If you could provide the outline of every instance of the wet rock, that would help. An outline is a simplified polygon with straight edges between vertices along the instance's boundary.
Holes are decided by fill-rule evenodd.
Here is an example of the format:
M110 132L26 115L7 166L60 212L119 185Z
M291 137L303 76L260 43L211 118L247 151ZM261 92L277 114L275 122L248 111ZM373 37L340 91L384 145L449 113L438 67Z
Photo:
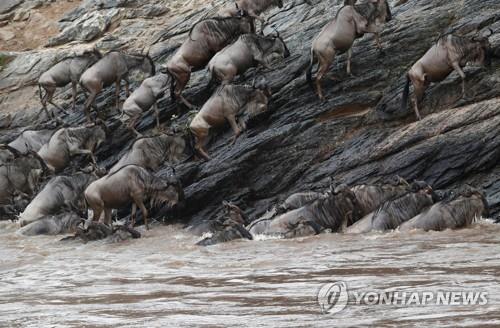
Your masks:
M3 14L8 12L12 10L16 7L20 5L23 1L24 0L2 0L0 3L0 14Z

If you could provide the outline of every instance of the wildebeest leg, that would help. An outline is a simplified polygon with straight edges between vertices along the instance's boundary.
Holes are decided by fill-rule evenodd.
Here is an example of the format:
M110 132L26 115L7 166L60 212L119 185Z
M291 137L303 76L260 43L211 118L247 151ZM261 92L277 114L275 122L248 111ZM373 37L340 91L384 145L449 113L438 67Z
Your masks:
M130 92L129 83L128 77L124 77L123 80L124 78L126 91L126 96L128 97L130 96Z
M465 74L460 66L457 62L453 62L452 65L452 66L456 72L460 75L462 82L462 97L464 97L465 93Z
M381 51L383 50L382 47L380 39L380 37L379 33L375 33L374 32L375 38L376 47Z
M347 73L348 75L352 75L351 68L352 51L352 48L349 48L348 52L347 65Z
M90 124L92 121L92 120L90 116L90 106L93 106L94 101L97 95L97 92L93 91L92 91L86 101L84 105L84 109L87 120Z
M322 100L324 100L324 96L321 87L321 81L326 73L329 69L331 64L333 61L335 55L335 51L332 52L331 56L330 56L322 54L318 54L319 66L318 72L316 78L316 83L315 81L318 97Z
M57 105L53 102L53 96L55 92L56 89L55 88L51 90L53 91L49 93L48 91L47 96L47 102L55 107L66 114L68 114L63 108ZM54 113L52 113L52 117L55 117Z
M135 224L136 220L136 216L137 206L135 202L132 204L131 217L131 221L130 226L133 228Z
M227 119L235 135L233 137L231 143L232 146L241 133L241 130L236 120L235 116L231 115L232 116L228 116Z
M92 161L96 166L97 164L96 159L92 151L88 149L80 149L75 147L71 147L71 145L69 150L71 154L76 154L74 155L80 154L89 155Z
M110 227L112 227L111 216L111 209L107 208L105 208L104 211L104 223Z
M121 80L120 79L115 82L116 86L115 91L116 105L116 109L119 110L119 106L120 92L121 85L120 84Z
M158 129L160 128L159 115L157 103L155 102L153 106L154 114L155 114L156 124L156 128Z
M76 105L77 88L77 84L76 82L72 82L72 99L73 97L72 106L72 110L75 111Z
M208 161L209 159L210 161L210 157L207 152L203 149L205 143L208 136L208 129L204 129L200 128L201 129L197 129L194 131L192 130L193 134L195 137L195 150L203 157Z
M52 117L47 108L47 99L49 98L49 94L53 94L55 92L55 88L49 88L43 87L43 91L44 89L46 93L45 94L41 99L42 108L39 113L38 115L40 115L43 110L46 114L48 118L50 118ZM42 92L41 89L40 87L40 92Z
M135 128L136 123L139 117L137 116L135 116L130 118L130 122L128 123L127 128L133 132L137 137L141 137L142 135L142 134L138 132Z
M99 220L101 216L101 212L102 214L103 208L101 207L97 208L93 208L93 216L92 221L99 221Z
M149 230L148 219L148 212L143 202L142 196L142 192L136 192L132 194L132 198L133 198L135 204L140 208L143 215L145 225L147 230Z

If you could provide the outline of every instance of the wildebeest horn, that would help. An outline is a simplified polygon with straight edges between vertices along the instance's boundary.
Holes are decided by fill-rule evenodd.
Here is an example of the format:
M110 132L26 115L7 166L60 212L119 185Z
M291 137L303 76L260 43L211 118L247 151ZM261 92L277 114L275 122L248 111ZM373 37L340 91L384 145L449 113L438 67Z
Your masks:
M252 82L252 86L251 84L252 88L255 88L256 82L256 78L255 76Z
M490 31L490 34L489 34L484 37L488 37L492 35L493 33L494 35L494 31L490 28L487 29Z

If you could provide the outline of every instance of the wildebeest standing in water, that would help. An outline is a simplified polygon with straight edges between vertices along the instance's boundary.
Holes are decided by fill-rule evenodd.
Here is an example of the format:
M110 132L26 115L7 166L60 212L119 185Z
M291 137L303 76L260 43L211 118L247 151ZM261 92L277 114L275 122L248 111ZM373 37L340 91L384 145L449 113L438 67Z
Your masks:
M138 206L141 210L147 230L149 229L148 220L148 212L143 202L149 198L151 207L164 203L173 206L183 200L183 191L178 180L173 176L166 178L156 175L145 169L139 166L133 165L128 165L121 168L113 173L109 174L90 184L85 191L85 197L89 206L93 212L93 221L99 220L104 210L104 223L111 226L111 213L112 209L119 209L132 204L131 224L132 228L135 224L136 212Z
M105 141L106 137L105 127L103 123L98 123L88 126L69 128L62 128L57 131L46 144L42 147L38 153L50 169L57 172L63 169L69 164L71 157L78 154L89 155L93 163L96 164L96 160L94 154L95 149L97 149L101 143Z
M17 138L8 144L10 147L14 148L20 152L24 154L28 153L30 151L38 152L44 144L48 142L56 130L48 129L42 130L26 130L21 133Z
M224 213L223 217L217 219L212 224L213 231L212 232L212 236L205 238L196 244L202 246L207 246L239 239L247 239L252 240L253 238L251 234L246 230L245 226L248 222L245 213L237 206L230 202L223 201Z
M383 231L395 229L402 223L410 219L421 212L424 209L432 205L435 200L432 189L426 182L418 181L411 184L410 191L406 194L398 198L386 202L375 211L369 214L351 226L346 229L346 233L364 233L372 231Z
M82 55L69 58L63 60L41 75L38 82L40 98L43 108L48 117L52 117L47 109L47 103L51 104L60 110L66 113L64 109L52 102L53 96L57 88L63 87L71 83L72 87L72 109L75 111L77 91L77 85L81 76L86 69L103 57L98 50L94 49L91 51L85 51ZM45 95L42 98L42 87L45 91Z
M69 176L57 176L51 179L35 197L26 208L19 216L19 222L22 227L45 216L56 214L64 210L71 211L84 212L85 207L84 202L83 193L89 184L93 181L97 179L97 175L80 172Z
M131 147L110 170L109 173L113 173L122 167L131 164L137 165L150 170L156 171L162 164L167 163L174 164L180 160L185 148L185 141L183 137L179 135L165 133L160 135L144 137L135 140Z
M489 216L489 206L483 193L476 189L469 187L440 202L437 203L422 213L414 217L400 226L400 231L406 231L416 229L421 229L425 231L441 231L447 229L454 229L463 228L470 225L476 219Z
M168 88L168 85L171 79L169 75L160 73L160 74L148 78L143 81L138 89L135 90L125 101L122 108L122 113L128 116L129 120L127 127L129 129L138 136L142 135L134 128L137 121L141 116L143 112L153 109L155 116L157 130L160 127L157 100L163 96Z
M351 68L352 46L355 39L364 35L364 33L374 33L378 34L380 30L379 20L387 21L391 19L390 10L386 0L369 0L370 4L375 6L367 19L362 15L352 6L343 6L337 13L336 17L324 27L312 43L310 63L306 71L306 79L312 86L312 68L315 63L319 61L319 66L315 82L316 91L320 99L325 99L321 87L321 80L329 69L335 57L338 52L348 52L347 65L347 73L351 75Z
M128 77L131 70L138 69L142 70L145 74L155 75L155 68L154 63L148 55L136 54L129 54L118 51L112 51L106 55L84 72L80 79L80 83L83 88L90 93L90 94L84 105L85 114L89 122L91 121L89 109L94 103L96 97L102 89L116 83L116 89L115 93L116 101L116 108L119 109L119 96L121 88L120 81L125 80L126 94L128 98L129 94L129 84Z
M203 157L208 160L210 158L204 148L209 132L209 128L223 126L227 120L235 134L231 142L234 143L238 137L246 128L248 121L255 116L266 111L270 94L270 90L265 82L256 86L236 85L224 85L218 88L212 96L210 97L190 123L190 130L195 139L195 150Z
M235 40L240 34L251 33L255 31L253 19L241 12L238 17L216 18L211 18L203 20L195 24L189 32L188 37L167 64L167 68L173 78L171 85L171 94L172 100L179 99L189 108L194 107L182 96L182 92L186 86L190 78L192 72L199 70L205 67L210 60L216 53Z
M217 53L210 61L208 66L212 79L216 79L226 84L234 80L235 76L244 74L249 68L261 65L270 70L269 63L275 58L286 58L291 55L283 39L277 34L274 36L264 36L252 34L244 34L239 37L237 41Z
M418 107L423 98L425 90L431 82L439 82L443 80L454 70L460 75L462 82L462 98L465 93L465 74L462 69L468 63L478 63L489 67L491 64L491 48L488 37L475 37L471 38L450 34L448 34L439 38L438 42L429 49L411 68L408 72L406 78L406 83L403 92L401 109L406 110L408 100L410 80L414 87L412 99L417 120L421 119Z
M77 214L72 212L65 212L55 215L50 215L44 216L40 218L36 221L24 226L17 232L25 236L46 235L54 235L66 233L72 233L76 232L77 226L85 220Z

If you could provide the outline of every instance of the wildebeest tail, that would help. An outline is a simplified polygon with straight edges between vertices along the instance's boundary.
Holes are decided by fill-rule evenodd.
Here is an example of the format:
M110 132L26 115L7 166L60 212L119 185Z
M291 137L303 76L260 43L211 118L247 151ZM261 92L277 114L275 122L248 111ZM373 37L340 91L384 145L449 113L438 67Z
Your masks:
M409 95L410 79L408 75L406 75L406 82L403 91L402 99L401 108L402 111L406 110L407 106L408 98Z
M313 49L312 51L311 49L310 58L310 62L306 70L306 79L309 85L313 88L312 79L312 70L313 66L316 61L316 60Z

